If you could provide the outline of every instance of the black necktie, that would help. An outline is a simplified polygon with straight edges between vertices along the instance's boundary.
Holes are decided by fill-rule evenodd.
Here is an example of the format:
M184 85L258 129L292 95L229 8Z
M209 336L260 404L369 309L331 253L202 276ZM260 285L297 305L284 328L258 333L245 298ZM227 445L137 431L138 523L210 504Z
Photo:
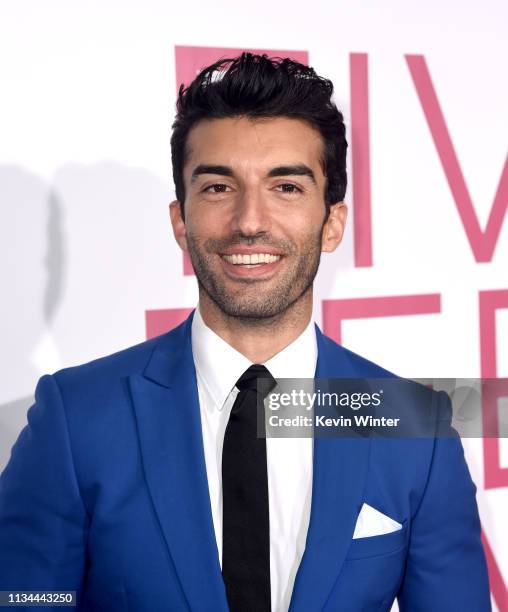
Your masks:
M223 520L223 541L222 570L230 612L271 612L269 512L266 441L264 437L258 438L258 413L257 406L277 384L264 365L256 364L247 369L235 385L240 389L233 406L225 433L222 458ZM259 412L260 424L264 432L264 410Z

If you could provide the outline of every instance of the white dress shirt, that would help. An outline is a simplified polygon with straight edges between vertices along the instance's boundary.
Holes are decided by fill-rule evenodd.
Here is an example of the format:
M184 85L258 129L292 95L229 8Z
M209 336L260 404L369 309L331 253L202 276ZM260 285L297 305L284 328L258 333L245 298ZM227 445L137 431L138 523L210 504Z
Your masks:
M270 567L272 612L287 612L290 603L295 577L304 551L310 515L312 484L312 465L313 443L312 438L267 438L267 458L270 528ZM222 567L222 480L221 471L223 440L231 409L238 392L235 383L253 363L206 326L197 307L192 324L192 349L196 369L204 449L212 515L220 562ZM314 378L317 359L317 344L314 324L312 320L298 338L264 364L274 378Z

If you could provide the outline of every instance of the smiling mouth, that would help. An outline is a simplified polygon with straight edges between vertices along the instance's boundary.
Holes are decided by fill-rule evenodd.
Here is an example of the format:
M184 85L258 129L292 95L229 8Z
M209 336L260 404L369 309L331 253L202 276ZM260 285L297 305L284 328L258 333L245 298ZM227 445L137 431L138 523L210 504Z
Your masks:
M256 267L277 262L281 259L281 255L276 255L265 253L255 253L251 254L239 254L221 255L222 259L230 264L249 267Z

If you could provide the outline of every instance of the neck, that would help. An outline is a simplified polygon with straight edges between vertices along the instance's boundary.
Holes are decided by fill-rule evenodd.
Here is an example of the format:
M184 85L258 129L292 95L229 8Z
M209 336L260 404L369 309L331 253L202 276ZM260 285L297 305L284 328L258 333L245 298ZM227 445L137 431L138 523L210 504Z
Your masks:
M200 291L199 304L199 310L205 324L237 351L254 363L263 363L278 353L300 336L309 323L312 313L312 289L309 289L303 296L282 313L273 317L256 319L230 316L223 312L204 292Z

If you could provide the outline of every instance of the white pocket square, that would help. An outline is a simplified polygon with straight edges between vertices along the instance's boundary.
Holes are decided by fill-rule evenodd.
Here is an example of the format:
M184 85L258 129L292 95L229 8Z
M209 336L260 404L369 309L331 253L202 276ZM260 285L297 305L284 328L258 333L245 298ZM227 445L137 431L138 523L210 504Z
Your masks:
M352 539L357 539L362 538L386 534L402 529L402 525L369 505L364 503L359 514Z

